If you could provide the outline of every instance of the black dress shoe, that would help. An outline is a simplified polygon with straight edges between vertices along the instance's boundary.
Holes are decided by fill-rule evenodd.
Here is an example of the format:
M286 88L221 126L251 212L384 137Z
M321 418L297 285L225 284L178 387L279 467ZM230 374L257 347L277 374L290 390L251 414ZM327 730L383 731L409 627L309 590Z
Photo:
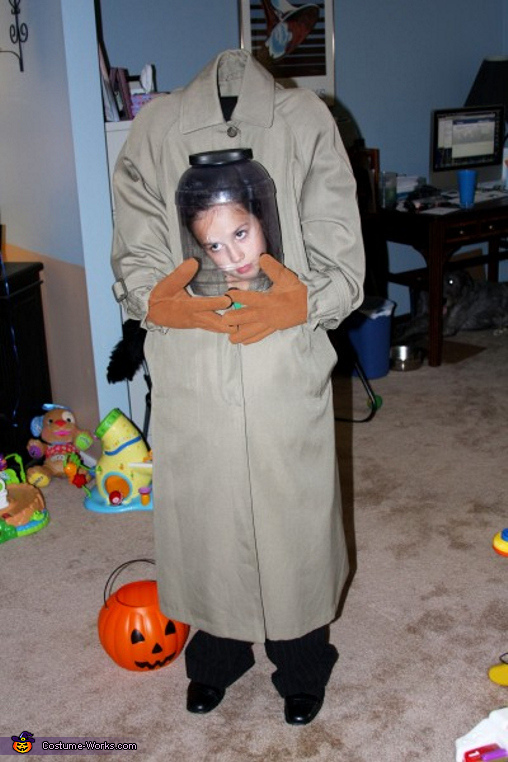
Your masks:
M324 691L320 696L304 693L299 693L285 697L285 719L288 724L295 725L304 725L310 723L316 716L322 707L324 698Z
M225 694L225 689L207 685L198 682L190 681L187 692L187 709L189 712L202 714L210 712L218 706L222 700Z

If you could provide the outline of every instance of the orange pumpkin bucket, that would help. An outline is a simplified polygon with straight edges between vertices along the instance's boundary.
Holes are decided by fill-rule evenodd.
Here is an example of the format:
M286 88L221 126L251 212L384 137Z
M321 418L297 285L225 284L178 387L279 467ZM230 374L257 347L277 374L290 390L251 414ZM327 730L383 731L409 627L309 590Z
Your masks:
M113 593L112 587L121 571L131 564L140 561L154 563L153 559L136 559L125 563L115 569L107 580L104 591L104 604L98 616L98 633L101 644L106 652L119 666L132 671L152 671L163 667L173 662L183 650L190 629L188 625L166 617L160 610L158 604L157 585L155 580L142 580L126 584Z

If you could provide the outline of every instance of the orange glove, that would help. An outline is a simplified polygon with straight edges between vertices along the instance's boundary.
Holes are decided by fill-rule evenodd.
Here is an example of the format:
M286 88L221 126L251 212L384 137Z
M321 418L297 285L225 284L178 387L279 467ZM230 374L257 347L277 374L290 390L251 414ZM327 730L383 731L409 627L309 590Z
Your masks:
M185 290L185 286L191 281L199 267L197 260L193 258L186 260L154 287L149 298L149 308L147 316L147 320L157 325L173 328L197 328L222 333L230 333L233 329L223 323L220 316L214 311L228 308L231 304L231 299L226 295L215 297L193 297Z
M263 254L260 258L260 266L272 281L273 285L268 292L229 290L226 294L235 302L242 304L242 308L230 310L223 315L221 321L230 328L237 329L230 337L230 341L235 344L248 344L257 342L274 332L305 323L307 319L307 288L292 271L282 265L269 254Z

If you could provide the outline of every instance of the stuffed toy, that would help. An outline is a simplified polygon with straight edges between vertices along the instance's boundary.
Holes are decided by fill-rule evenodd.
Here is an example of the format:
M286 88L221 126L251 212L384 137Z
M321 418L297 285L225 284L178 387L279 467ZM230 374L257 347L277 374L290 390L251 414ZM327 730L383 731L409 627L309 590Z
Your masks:
M42 464L33 466L27 469L27 481L31 484L38 487L46 487L50 482L52 477L61 477L66 475L64 470L67 457L73 453L77 454L81 451L88 449L93 444L93 437L90 432L79 428L74 415L67 407L61 405L43 404L44 415L33 418L31 425L31 432L34 438L30 439L27 445L28 454L35 460L44 459Z

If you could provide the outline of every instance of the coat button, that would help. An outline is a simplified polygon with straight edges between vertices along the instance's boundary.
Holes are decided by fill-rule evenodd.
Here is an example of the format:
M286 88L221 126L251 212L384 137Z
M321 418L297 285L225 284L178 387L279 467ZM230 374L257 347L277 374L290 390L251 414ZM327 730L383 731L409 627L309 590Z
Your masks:
M138 182L140 180L140 176L138 172L132 167L127 167L127 171L130 177L134 182Z
M229 126L227 130L227 135L232 138L237 136L238 132L238 128L237 128L234 126Z

